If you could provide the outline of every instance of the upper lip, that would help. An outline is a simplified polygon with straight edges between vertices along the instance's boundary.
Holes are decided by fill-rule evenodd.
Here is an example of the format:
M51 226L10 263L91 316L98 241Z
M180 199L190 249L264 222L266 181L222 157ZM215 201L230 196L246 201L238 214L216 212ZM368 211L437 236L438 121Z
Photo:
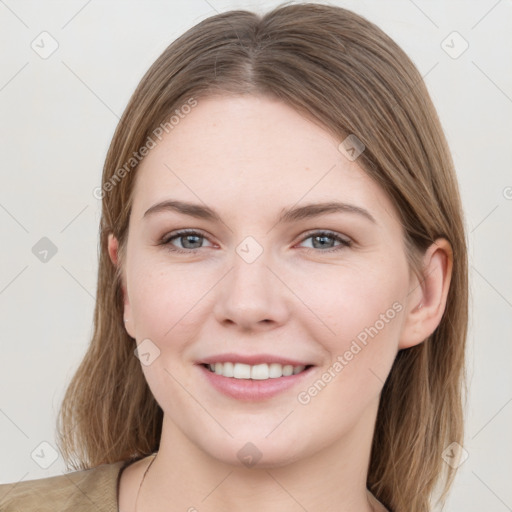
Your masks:
M202 358L197 364L209 364L230 362L233 363L241 363L251 365L256 365L266 363L277 363L282 365L303 366L311 365L311 363L288 358L277 355L267 354L263 354L247 355L231 353L226 353Z

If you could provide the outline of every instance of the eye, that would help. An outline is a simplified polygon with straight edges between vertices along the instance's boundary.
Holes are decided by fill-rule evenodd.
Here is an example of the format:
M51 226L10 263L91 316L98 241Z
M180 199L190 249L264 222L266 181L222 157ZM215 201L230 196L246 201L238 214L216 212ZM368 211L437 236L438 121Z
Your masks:
M184 230L172 233L164 238L160 244L166 246L168 250L181 253L192 253L202 248L203 241L207 240L203 234L197 231L191 230ZM179 240L182 247L177 247L172 243L176 240Z
M193 230L182 230L170 234L162 239L161 244L165 246L170 251L180 253L194 253L198 250L204 247L203 242L208 239L200 232ZM341 250L352 245L352 241L332 231L317 231L310 234L300 242L303 243L308 240L312 242L310 247L303 247L308 251L318 249L322 252L331 252ZM179 241L181 247L177 247L174 242Z
M336 233L329 231L317 231L309 234L302 242L303 243L307 240L312 240L311 247L304 247L308 250L320 249L323 252L331 252L341 250L346 247L350 247L352 243L350 239L343 237ZM333 244L338 241L338 246Z

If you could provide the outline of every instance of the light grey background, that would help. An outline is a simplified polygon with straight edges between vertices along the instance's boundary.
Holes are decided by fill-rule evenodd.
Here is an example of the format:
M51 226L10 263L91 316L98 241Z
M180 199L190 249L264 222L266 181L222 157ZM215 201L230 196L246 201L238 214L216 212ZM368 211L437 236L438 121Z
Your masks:
M116 1L82 0L64 1L0 0L1 65L0 69L1 167L0 214L2 246L0 272L0 365L0 483L58 475L66 470L60 455L46 470L37 465L51 462L52 447L39 444L45 442L55 447L55 421L64 390L86 349L91 333L95 288L100 203L91 193L98 185L106 152L120 115L144 72L172 40L202 19L236 7L263 12L280 2L276 1L258 2L217 0L171 1ZM454 156L464 204L470 252L472 302L468 355L470 389L465 447L469 455L460 470L446 510L471 512L512 510L512 446L510 434L512 423L511 335L512 281L511 251L512 197L511 149L512 115L512 2L504 0L460 1L347 1L329 2L348 8L375 22L403 47L425 77ZM45 264L31 250L42 237L48 237L58 250ZM53 38L59 47L45 59L39 53L50 50ZM470 46L459 56L465 42L452 32L457 31Z

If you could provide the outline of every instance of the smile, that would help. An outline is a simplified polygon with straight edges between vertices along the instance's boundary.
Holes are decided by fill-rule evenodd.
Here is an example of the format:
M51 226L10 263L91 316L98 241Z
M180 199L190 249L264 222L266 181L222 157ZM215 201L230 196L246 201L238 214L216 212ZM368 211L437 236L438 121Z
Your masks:
M252 365L236 362L218 362L210 364L203 364L211 372L224 377L239 379L264 380L291 376L296 375L304 371L309 366L301 365L294 366L292 365L283 365L279 363L265 363Z

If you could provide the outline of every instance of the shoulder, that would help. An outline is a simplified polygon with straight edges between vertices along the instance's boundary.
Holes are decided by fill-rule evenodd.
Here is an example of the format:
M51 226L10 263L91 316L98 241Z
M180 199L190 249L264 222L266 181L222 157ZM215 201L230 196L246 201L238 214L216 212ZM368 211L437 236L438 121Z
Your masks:
M122 461L111 464L104 464L91 469L62 474L57 476L0 485L0 512L47 512L51 511L68 512L84 512L88 511L101 512L117 512L117 483L120 470L128 463Z

